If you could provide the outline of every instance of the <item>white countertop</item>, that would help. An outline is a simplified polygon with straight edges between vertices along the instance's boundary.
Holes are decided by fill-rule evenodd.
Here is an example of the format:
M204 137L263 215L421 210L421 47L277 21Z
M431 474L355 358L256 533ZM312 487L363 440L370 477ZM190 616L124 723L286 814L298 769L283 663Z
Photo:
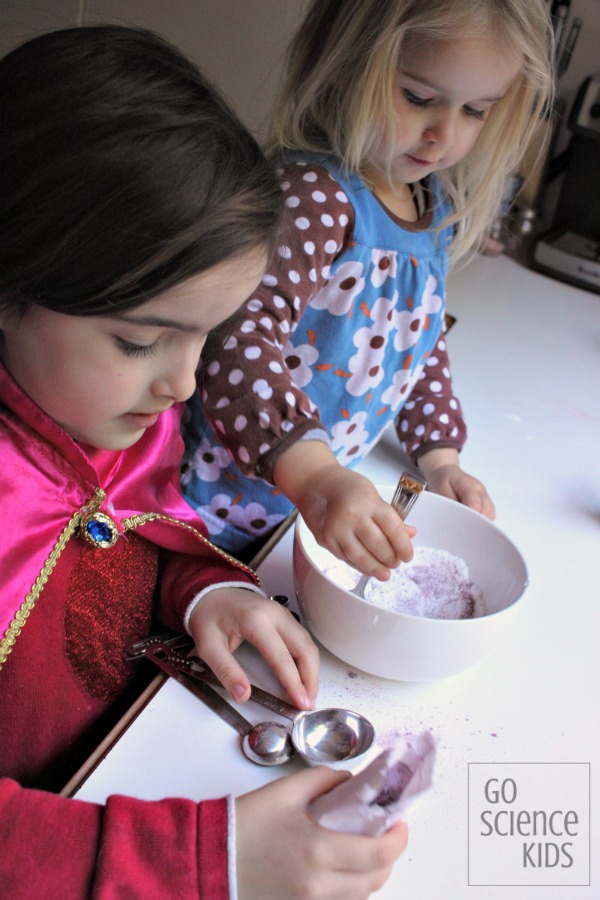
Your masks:
M439 739L434 788L409 815L410 843L385 887L374 896L388 900L522 900L585 900L600 897L600 807L594 765L600 757L600 734L597 696L600 679L600 297L530 272L506 257L481 258L449 281L448 311L459 319L448 339L456 389L462 401L471 435L461 457L463 467L483 480L497 506L497 524L514 540L527 562L530 582L517 625L509 639L473 668L449 679L425 684L394 683L355 672L323 650L319 704L352 707L370 717L384 746L394 732L431 730ZM592 840L597 842L591 865L591 887L468 887L467 841L468 763L592 763ZM149 799L178 795L198 799L243 792L298 768L299 762L275 769L261 769L242 757L238 736L176 683L165 684L75 795L79 798L103 802L108 794L122 792ZM259 569L266 590L293 596L290 531ZM360 468L377 483L396 483L398 475L396 438L390 433ZM277 686L260 659L248 651L245 655L251 680L271 690ZM247 703L243 713L255 722L265 717L259 707Z

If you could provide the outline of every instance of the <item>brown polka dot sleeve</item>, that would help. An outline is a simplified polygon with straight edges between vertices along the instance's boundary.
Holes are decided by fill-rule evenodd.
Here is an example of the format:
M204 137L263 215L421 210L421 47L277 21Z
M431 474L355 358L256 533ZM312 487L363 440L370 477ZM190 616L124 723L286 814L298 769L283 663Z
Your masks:
M445 333L438 340L435 350L427 360L422 373L411 394L396 418L396 428L403 450L415 460L436 447L452 447L460 450L465 442L467 431L459 400L453 392Z
M316 406L294 380L295 358L286 359L285 347L312 296L326 283L329 266L351 238L354 219L352 207L338 184L323 167L310 167L317 180L305 180L294 171L293 192L287 172L300 168L294 164L280 170L281 183L285 194L288 223L284 237L259 288L247 302L233 330L221 346L211 343L203 357L200 385L204 411L238 467L244 474L272 480L272 469L278 456L296 441L311 432L311 437L327 437ZM310 239L302 237L310 227Z

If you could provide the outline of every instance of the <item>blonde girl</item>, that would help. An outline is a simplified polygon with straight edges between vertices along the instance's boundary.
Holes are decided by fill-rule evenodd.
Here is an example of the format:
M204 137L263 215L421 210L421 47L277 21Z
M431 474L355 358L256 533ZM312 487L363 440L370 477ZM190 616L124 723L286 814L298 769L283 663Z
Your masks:
M393 420L403 448L419 465L431 489L493 517L494 507L482 483L459 467L459 452L467 435L460 404L453 391L444 330L445 284L448 266L475 254L498 207L507 175L517 167L535 131L542 130L552 91L552 33L544 0L319 0L311 3L290 48L287 69L276 108L270 150L276 159L288 209L288 232L270 264L260 289L250 297L243 316L224 344L209 348L187 438L191 464L183 479L188 500L203 513L216 541L238 552L269 531L295 504L321 543L365 573L386 579L390 568L411 557L410 532L365 479L351 471Z

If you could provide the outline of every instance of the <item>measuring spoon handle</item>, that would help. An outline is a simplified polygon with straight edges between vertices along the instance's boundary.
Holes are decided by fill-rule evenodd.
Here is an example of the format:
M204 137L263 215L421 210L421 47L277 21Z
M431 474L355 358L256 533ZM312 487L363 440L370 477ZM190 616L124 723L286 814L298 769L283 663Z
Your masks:
M253 726L216 691L205 681L184 673L176 665L169 662L158 654L161 650L160 646L146 649L146 656L159 668L190 691L230 726L243 736L247 735Z
M250 700L293 721L303 711L287 703L276 696L261 688L251 684ZM186 657L183 666L189 666L189 674L214 686L220 686L220 681L206 663L197 656Z
M250 699L272 711L279 714L293 722L303 711L283 701L279 698L260 688L251 684L251 690Z

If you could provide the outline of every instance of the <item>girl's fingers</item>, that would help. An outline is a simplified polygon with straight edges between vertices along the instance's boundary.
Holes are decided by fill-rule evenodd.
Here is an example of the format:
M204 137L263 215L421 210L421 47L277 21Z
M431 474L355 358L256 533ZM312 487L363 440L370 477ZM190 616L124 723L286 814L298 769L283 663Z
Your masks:
M469 477L467 483L458 485L456 491L457 499L465 505L479 512L490 519L495 519L495 507L484 486L477 480Z
M352 846L347 840L347 835L338 835L341 839L336 849L336 870L346 872L353 875L369 872L388 871L406 846L408 838L408 831L405 823L401 823L382 836L367 838L360 836Z
M489 496L485 490L480 490L473 493L472 502L466 503L488 518L493 520L495 517L495 507Z
M226 645L226 636L214 629L212 641L209 637L200 643L196 642L196 647L200 656L213 671L232 699L237 702L244 702L250 697L250 686L249 681L242 668Z
M190 622L198 653L209 665L234 700L242 702L248 699L250 692L249 681L233 653L246 640L255 646L270 666L295 704L301 708L313 708L318 688L319 653L309 634L295 619L288 610L268 598L245 591L243 600L216 591L199 605Z
M380 837L366 837L329 830L315 823L320 833L319 840L328 842L332 868L336 871L346 871L352 874L390 866L404 849L408 838L408 828L402 821ZM316 766L278 780L270 784L267 789L271 796L271 802L275 808L287 807L291 815L294 810L305 810L311 801L328 792L340 783L353 777L348 771L337 771L325 766ZM257 798L260 791L264 794L265 788L252 792Z
M255 646L270 666L295 705L304 709L314 708L318 687L319 654L316 646L305 629L297 623L289 611L282 608L281 612L286 618L276 627L266 627L258 620L252 622L252 626L243 636Z
M343 770L338 770L322 765L307 768L296 774L287 776L272 783L269 788L273 795L279 793L281 797L273 799L274 803L285 803L303 810L311 801L328 792L338 784L353 777L349 771Z
M337 552L334 547L332 551L361 571L380 580L388 580L391 568L395 567L401 562L406 562L413 558L413 549L411 541L416 532L414 527L404 525L395 512L390 508L386 531L374 521L366 522L362 528L343 535L338 539Z
M310 802L333 788L351 774L317 766L286 777L236 799L238 871L242 876L241 882L251 897L278 896L283 882L286 886L286 897L318 897L333 900L365 900L386 881L393 864L406 846L406 825L399 825L380 837L366 837L332 831L314 822L306 811ZM264 868L257 873L255 861L258 855L266 861Z
M328 547L334 555L362 573L380 580L387 580L390 576L390 569L384 565L360 543L356 539L351 539L346 542L338 544Z
M394 509L387 507L373 519L375 523L384 535L390 547L390 551L394 558L391 567L398 565L400 561L407 562L413 557L412 539L416 533L414 526L405 523Z
M294 657L298 670L300 676L300 680L309 701L308 708L314 708L318 692L319 684L319 667L320 661L318 649L311 639L311 649Z
M484 516L493 521L496 517L496 512L495 507L493 503L487 494L486 494L483 500L481 512Z

